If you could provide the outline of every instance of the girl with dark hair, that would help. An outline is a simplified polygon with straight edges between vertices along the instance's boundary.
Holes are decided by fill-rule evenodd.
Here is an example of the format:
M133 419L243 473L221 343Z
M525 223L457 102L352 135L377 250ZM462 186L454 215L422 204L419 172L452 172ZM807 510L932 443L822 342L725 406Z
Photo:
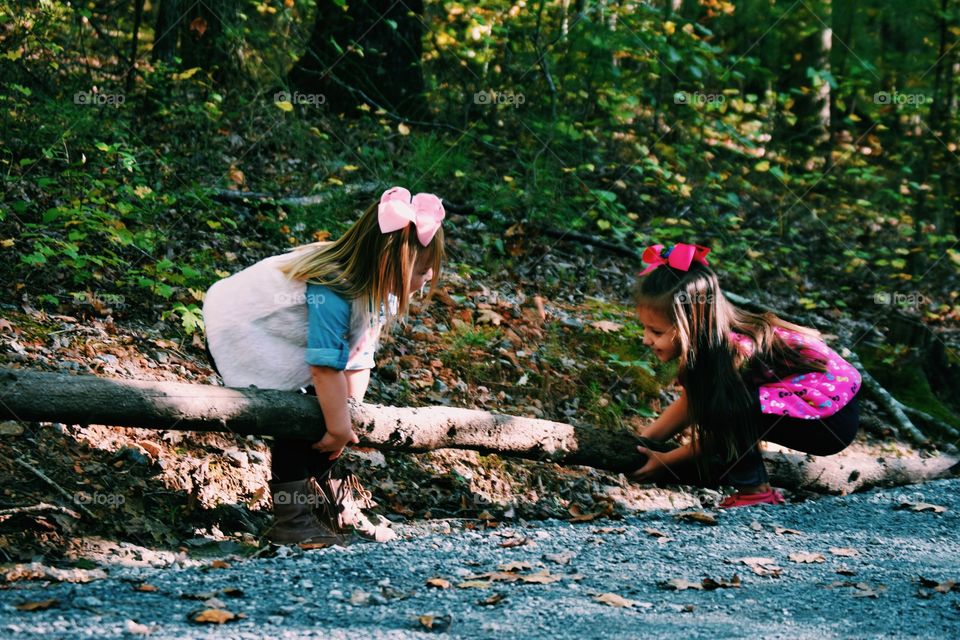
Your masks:
M680 469L695 461L701 479L736 486L737 492L722 501L721 508L784 502L782 495L770 487L759 449L759 441L769 441L815 455L832 455L849 446L858 431L859 419L856 396L862 380L859 372L823 342L815 330L789 323L771 313L757 314L738 308L723 295L716 275L705 260L710 249L695 245L679 244L669 250L658 244L645 249L642 260L648 264L635 287L635 302L639 319L644 327L644 342L662 362L678 359L681 394L641 435L661 442L692 426L692 442L664 454L638 447L648 460L632 477L642 481L658 479L672 470L677 478Z

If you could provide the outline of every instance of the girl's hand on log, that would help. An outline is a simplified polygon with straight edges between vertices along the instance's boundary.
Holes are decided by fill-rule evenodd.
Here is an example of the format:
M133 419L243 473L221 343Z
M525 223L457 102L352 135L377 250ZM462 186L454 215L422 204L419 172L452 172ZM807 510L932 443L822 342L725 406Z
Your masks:
M629 476L634 480L640 482L648 482L654 480L663 470L665 465L659 456L663 455L642 446L637 447L638 452L647 457L644 465Z
M351 444L358 444L359 440L352 428L348 428L347 432L343 434L327 431L321 440L313 444L311 447L317 450L330 453L329 460L335 460L341 456L345 447Z

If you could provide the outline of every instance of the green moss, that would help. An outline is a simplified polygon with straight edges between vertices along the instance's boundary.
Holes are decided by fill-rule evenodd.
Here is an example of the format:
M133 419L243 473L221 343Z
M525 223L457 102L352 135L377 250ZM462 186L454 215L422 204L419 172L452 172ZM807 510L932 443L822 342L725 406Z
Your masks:
M928 414L948 424L960 428L960 420L955 411L945 404L933 393L925 372L909 348L899 345L884 345L877 348L869 347L861 349L859 353L863 365L872 376L898 400L906 405Z

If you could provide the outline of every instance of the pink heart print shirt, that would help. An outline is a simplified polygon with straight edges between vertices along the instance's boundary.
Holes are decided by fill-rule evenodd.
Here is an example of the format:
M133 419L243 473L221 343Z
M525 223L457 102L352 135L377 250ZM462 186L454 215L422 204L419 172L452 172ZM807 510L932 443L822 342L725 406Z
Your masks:
M827 362L827 371L792 374L783 378L762 382L758 387L761 413L805 419L822 419L833 415L846 405L857 393L861 384L861 374L821 340L776 326L773 330L789 345L802 354L814 356ZM731 337L743 354L750 355L754 346L747 336L731 332Z

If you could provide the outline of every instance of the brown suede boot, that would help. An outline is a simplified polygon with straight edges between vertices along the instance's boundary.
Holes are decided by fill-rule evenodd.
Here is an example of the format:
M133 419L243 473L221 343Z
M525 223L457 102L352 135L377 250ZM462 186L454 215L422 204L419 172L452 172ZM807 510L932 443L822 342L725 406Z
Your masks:
M339 531L353 531L362 538L378 542L387 542L398 538L396 532L391 529L389 521L375 514L367 514L361 509L370 509L376 506L371 493L361 485L357 476L350 472L335 468L323 479L318 483L328 497L333 507L333 518Z
M267 536L274 544L298 544L316 546L343 544L343 540L329 524L325 524L318 515L331 514L331 507L329 499L312 477L305 480L269 484L274 504L274 523L267 532Z

